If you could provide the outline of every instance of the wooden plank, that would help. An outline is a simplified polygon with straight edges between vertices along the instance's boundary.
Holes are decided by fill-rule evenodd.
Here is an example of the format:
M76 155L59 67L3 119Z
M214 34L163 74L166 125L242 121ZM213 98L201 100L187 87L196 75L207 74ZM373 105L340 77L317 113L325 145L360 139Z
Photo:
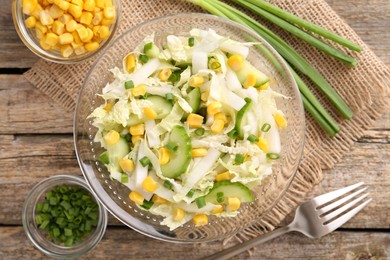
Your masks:
M242 253L233 259L283 259L286 257L297 259L385 259L390 256L390 237L387 233L373 232L375 233L361 232L334 232L320 239L309 239L300 234L295 233L291 233L275 239L271 242L263 244L249 252ZM115 255L116 259L199 259L233 245L237 241L232 241L224 246L220 241L190 245L183 245L164 242L149 238L135 232L129 229L121 228L108 228L102 240L95 249L86 255L84 259L96 259L104 258ZM40 258L44 256L41 252L34 248L24 233L22 227L0 227L0 256L7 257L11 256L16 259L25 258Z
M21 223L21 211L22 205L28 193L36 183L46 177L58 174L68 174L81 175L75 156L72 135L32 135L15 135L0 135L0 180L0 190L2 190L0 204L1 211L0 216L0 224L7 224L17 225ZM357 216L345 225L345 227L356 228L389 228L390 218L390 210L389 205L390 192L388 188L390 184L390 179L385 177L390 175L390 166L385 164L390 156L390 140L386 144L380 143L356 143L353 148L335 168L327 172L325 180L317 194L323 193L361 181L365 181L369 185L373 202Z
M71 133L73 125L73 113L68 112L59 106L46 95L34 87L21 75L0 75L0 100L3 100L0 103L0 133L6 134L10 133L14 134L23 133Z
M390 66L390 57L389 44L384 44L390 41L390 33L388 29L390 18L390 6L387 0L348 0L344 1L330 0L326 0L330 5L358 34L386 64ZM31 51L26 48L19 38L14 28L11 12L11 5L12 1L1 0L0 19L0 48L0 57L2 57L2 61L0 64L0 68L27 68L32 66L38 59Z

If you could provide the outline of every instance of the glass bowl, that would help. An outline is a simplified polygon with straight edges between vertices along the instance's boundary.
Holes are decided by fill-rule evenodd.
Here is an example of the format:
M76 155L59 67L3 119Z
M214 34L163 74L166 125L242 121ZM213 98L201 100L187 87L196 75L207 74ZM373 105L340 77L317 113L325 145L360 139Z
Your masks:
M35 247L39 249L42 252L49 256L59 258L73 258L78 257L92 250L101 240L105 232L108 218L106 209L104 207L99 201L95 199L99 207L98 209L99 215L98 223L94 230L83 242L67 247L55 244L49 240L42 230L40 230L35 221L36 212L35 210L36 204L44 199L46 192L50 191L53 187L60 185L64 185L78 186L88 191L94 196L84 179L79 177L68 175L57 175L45 179L38 183L31 191L27 197L24 204L22 216L23 227L28 237Z
M74 139L76 152L81 169L87 181L100 200L113 215L125 224L141 233L154 238L172 242L183 243L205 242L224 238L232 235L260 220L282 197L295 175L301 156L304 144L305 121L303 109L299 91L291 73L282 59L270 45L250 30L229 20L206 14L192 13L182 13L154 19L139 25L126 32L109 46L95 63L89 72L80 91L75 111L74 126ZM289 123L288 127L281 132L282 151L281 159L277 160L273 167L273 172L260 187L255 190L255 201L240 208L240 214L233 218L222 218L210 217L207 226L195 227L192 223L188 223L172 231L160 224L161 219L147 212L139 210L129 198L129 189L115 180L110 179L109 174L104 165L98 160L99 154L103 151L99 143L94 143L94 137L97 130L92 124L92 119L87 117L102 101L96 95L112 79L109 70L116 66L121 67L123 57L130 52L148 35L154 33L157 42L170 34L181 35L187 34L192 28L207 29L211 28L221 35L240 41L258 41L263 48L250 47L249 61L256 66L265 70L278 83L272 88L280 93L291 98L283 99L278 99L278 106L285 114ZM262 54L265 49L267 55Z
M115 8L116 14L115 21L109 26L110 32L109 36L99 43L100 44L99 48L93 51L88 51L82 54L78 55L73 54L66 58L62 56L59 50L45 50L41 47L40 42L37 36L34 28L30 29L26 27L25 20L29 16L24 14L22 8L22 4L23 0L12 0L12 14L15 27L18 34L21 39L26 46L34 53L38 56L46 60L53 62L65 64L71 64L80 62L85 60L95 55L101 51L104 47L108 45L112 38L115 33L119 19L120 13L120 0L112 0L113 5Z

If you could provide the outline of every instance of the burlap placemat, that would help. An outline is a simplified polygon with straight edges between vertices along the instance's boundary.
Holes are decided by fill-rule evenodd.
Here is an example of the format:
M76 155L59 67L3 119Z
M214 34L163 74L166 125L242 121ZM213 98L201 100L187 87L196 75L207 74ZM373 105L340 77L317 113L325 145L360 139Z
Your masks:
M362 45L364 49L361 53L349 53L359 61L358 66L352 69L337 61L325 55L285 32L272 26L261 20L293 46L319 70L350 106L354 112L353 120L346 121L332 108L322 93L318 92L310 82L306 82L319 99L340 125L342 130L336 137L331 138L307 115L307 121L306 144L302 161L295 179L284 197L272 211L255 225L248 228L234 237L240 240L252 237L273 229L299 204L306 198L307 194L313 191L323 178L323 170L333 167L349 149L354 142L363 135L364 131L382 114L386 107L388 98L390 83L390 71L362 41L354 31L322 0L269 0L274 4L303 18L325 27ZM30 70L25 73L25 77L35 86L71 112L74 108L77 95L87 72L91 68L92 60L76 65L61 65L40 60ZM116 37L126 30L143 21L156 17L174 13L191 11L202 12L200 8L188 3L178 0L138 0L130 1L122 1L122 14L119 27L116 33Z

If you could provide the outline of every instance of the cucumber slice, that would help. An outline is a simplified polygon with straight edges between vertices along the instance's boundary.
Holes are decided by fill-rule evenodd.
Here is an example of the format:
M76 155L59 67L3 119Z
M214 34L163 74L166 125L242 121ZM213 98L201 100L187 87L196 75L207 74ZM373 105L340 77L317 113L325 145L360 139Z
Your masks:
M152 102L151 108L157 113L157 115L156 119L160 119L164 118L171 112L173 105L173 104L164 98L164 97L156 95L150 95L145 99L151 102ZM138 118L138 116L132 113L127 121L128 126L129 125L133 125L145 122L146 121L150 119L148 118L142 114L141 118Z
M175 178L179 176L184 173L187 169L190 163L192 157L191 154L192 147L190 138L183 126L175 126L172 130L169 137L169 143L177 144L177 150L170 153L170 160L166 165L161 165L161 169L162 173L165 177L171 178Z
M121 137L116 144L112 145L107 145L107 149L106 154L107 152L109 164L113 165L119 172L123 172L120 166L119 165L119 160L123 158L125 156L130 152L130 148L128 143L124 137Z
M246 60L245 60L243 64L243 65L242 69L236 72L238 78L241 84L243 84L245 81L249 73L254 73L252 74L256 75L256 83L253 87L257 88L263 85L269 81L269 77L262 72L260 71L256 68L250 63Z
M246 103L238 112L236 118L236 122L235 127L236 131L237 129L238 135L242 140L244 137L244 125L245 127L248 123L248 119L247 114L251 109L252 105L252 100L249 98L247 98L245 99Z
M195 88L189 92L185 99L189 104L192 108L192 113L196 113L199 111L201 100L201 93L199 88Z
M223 197L235 197L239 198L241 202L250 202L254 201L254 197L252 193L248 187L239 182L232 182L228 180L226 180L215 183L213 187L205 197L205 201L208 202L215 204L220 204L217 200L218 195L216 194L223 194Z

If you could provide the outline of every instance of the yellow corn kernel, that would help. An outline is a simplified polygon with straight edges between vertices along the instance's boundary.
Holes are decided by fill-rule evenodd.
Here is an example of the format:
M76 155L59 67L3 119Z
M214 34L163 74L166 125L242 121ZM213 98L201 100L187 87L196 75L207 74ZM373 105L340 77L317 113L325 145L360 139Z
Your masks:
M109 7L113 6L112 0L104 0L104 7Z
M147 176L142 183L142 186L144 190L150 192L154 192L158 187L158 183L155 181L154 181L152 177L148 176Z
M159 163L160 165L164 165L168 163L170 159L170 153L168 149L164 147L160 148L158 152L159 156Z
M48 0L46 1L50 4L53 4L54 2L54 0Z
M83 8L84 8L84 10L92 12L93 11L94 11L96 5L95 4L95 0L85 0Z
M220 133L223 129L225 124L223 120L219 119L215 119L213 123L210 128L212 132L212 133L216 134Z
M55 21L54 22L52 26L52 31L58 35L62 35L64 33L65 29L65 25L61 22L57 20Z
M54 33L49 32L49 33L46 34L45 43L52 47L56 45L58 43L59 39L59 37Z
M152 201L157 204L164 204L168 202L167 200L155 194L154 194L152 198Z
M50 15L48 10L43 10L42 12L41 10L40 17L40 21L42 25L51 25L54 21L52 17Z
M103 138L104 138L104 139L107 144L112 145L116 144L119 140L120 139L120 135L117 131L113 130L111 130L106 134L105 134Z
M31 15L34 10L36 7L38 3L38 1L36 0L23 0L22 3L22 9L24 14Z
M108 100L106 104L106 105L102 108L108 112L111 111L111 110L113 106L113 102L114 103L111 99L109 100Z
M103 16L103 12L98 12L96 13L95 13L93 18L92 20L92 24L94 25L98 25L102 22L104 14Z
M234 71L238 71L242 69L244 63L244 59L241 55L237 54L230 56L227 61L228 64L230 68Z
M207 90L202 92L201 95L201 100L205 102L207 101L209 97L210 91L208 88Z
M58 22L59 21L65 25L66 23L73 19L72 16L66 13L64 14L60 17L58 18Z
M131 172L135 169L134 162L130 159L120 159L119 161L119 165L124 172Z
M151 108L149 107L145 107L144 110L144 114L150 119L155 119L157 117L157 113Z
M214 120L218 119L223 120L225 124L229 122L229 120L227 118L226 114L222 112L218 112L220 113L216 113L214 116Z
M240 207L241 202L239 198L235 197L229 197L227 202L226 209L229 211L235 211L239 209Z
M130 191L129 198L129 199L139 205L142 205L144 200L144 199L138 192L132 191L131 193Z
M259 142L258 140L257 145L263 152L267 153L269 148L269 145L267 140L261 137L259 137Z
M261 91L262 90L267 90L268 89L270 84L269 83L269 82L266 83L257 88L257 90Z
M278 112L273 115L273 116L276 123L279 128L283 129L287 127L287 121L283 115L280 113Z
M49 4L48 0L40 0L40 4L44 7L47 7L50 3Z
M36 28L38 27L35 27L35 29L36 37L40 40L44 41L45 37L45 34L40 30Z
M100 45L99 44L98 42L91 42L84 45L84 46L87 51L93 51L98 49Z
M88 37L88 33L87 29L83 26L78 26L76 30L81 41L84 42L85 42L85 41Z
M99 29L102 27L99 25L95 26L93 26L92 30L94 34L94 37L99 37Z
M75 18L80 18L82 14L82 7L79 6L74 4L70 4L68 10L69 13Z
M87 37L84 39L81 38L82 42L87 43L91 41L94 35L92 30L90 28L86 28L87 33Z
M84 4L83 0L71 0L70 2L75 5L80 7L83 8Z
M184 213L183 209L179 208L174 208L173 211L173 220L176 221L180 221L184 219L184 217L185 213Z
M96 6L97 7L103 9L105 6L104 0L95 0Z
M38 30L37 33L38 35L38 32L43 35L42 36L38 36L43 38L40 38L40 45L42 48L42 49L46 50L50 50L51 48L51 46L46 43L45 40L45 35L42 34L42 32Z
M207 215L203 214L198 214L193 217L193 221L196 227L208 224L208 219Z
M44 34L46 34L48 30L47 26L43 25L42 24L41 22L37 21L35 26L37 30L39 30Z
M73 48L69 45L63 45L61 48L61 52L62 56L66 58L70 56L73 52Z
M215 181L220 182L218 181L226 180L230 180L235 176L228 171L225 171L225 172L217 174L215 178Z
M110 31L108 27L109 26L105 26L104 25L100 26L100 27L98 31L98 35L100 39L104 39L108 37L110 35Z
M257 81L256 75L252 73L248 73L247 77L244 82L243 85L244 88L247 88L255 86L255 85Z
M194 87L200 87L204 82L204 78L202 76L194 75L192 76L191 76L188 82L189 84L189 86Z
M132 95L136 97L145 95L146 91L146 87L143 85L139 85L131 89L131 91Z
M220 112L222 107L222 104L220 102L214 101L210 103L207 107L207 114L210 115L214 115Z
M212 210L211 211L212 214L217 214L223 212L224 208L223 205L220 204L219 207L215 208Z
M29 28L34 28L36 24L36 22L37 22L35 17L33 16L31 16L25 20L26 27Z
M78 47L74 49L74 53L77 55L81 55L87 52L85 48L83 47L85 46L82 46Z
M133 54L131 54L126 57L126 71L129 73L133 72L136 66L136 62L135 55Z
M80 18L80 23L88 25L91 24L93 18L93 14L89 12L82 12L82 14Z
M165 68L163 69L159 72L158 76L160 80L160 81L164 82L168 81L168 80L172 73L172 70L169 68Z
M73 40L73 35L70 33L65 33L59 36L59 43L62 45L70 44L74 39Z
M55 4L61 9L64 11L67 11L69 9L70 5L70 3L64 0L55 0Z
M74 42L77 44L83 44L81 40L77 31L73 31L75 32L72 32L72 35L74 39Z
M135 145L138 141L143 139L143 136L141 135L133 135L131 138L132 144Z
M74 50L80 47L84 47L84 45L82 44L78 44L73 41L73 42L70 43L70 44Z
M204 118L204 117L197 114L190 113L187 118L187 122L190 128L200 128L202 125Z
M140 136L144 135L145 129L145 125L142 123L135 125L130 127L129 130L130 134L134 136Z
M104 17L107 19L113 19L115 16L115 7L111 6L107 6L109 7L105 7L104 10Z
M57 19L63 15L64 13L62 9L60 9L57 5L53 5L49 8L49 12L50 16L54 19Z
M194 150L193 148L191 153L193 158L198 157L203 157L207 155L208 151L207 149L203 148L195 148Z
M38 3L34 9L31 14L33 16L37 19L40 19L40 12L43 10L42 6Z
M101 22L102 25L108 26L114 23L114 19L106 19L104 18Z

